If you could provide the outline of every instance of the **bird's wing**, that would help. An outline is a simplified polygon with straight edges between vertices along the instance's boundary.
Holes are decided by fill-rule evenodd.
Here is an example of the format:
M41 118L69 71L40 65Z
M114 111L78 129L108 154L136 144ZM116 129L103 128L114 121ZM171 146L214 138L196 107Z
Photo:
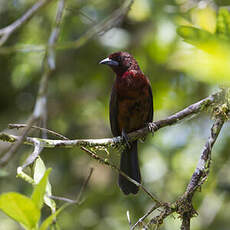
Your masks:
M151 86L149 84L149 98L150 108L148 118L148 122L152 122L153 120L153 110L154 112L153 103L153 99Z
M118 115L118 110L117 97L117 93L114 85L113 87L110 99L110 124L112 133L114 136L118 136L120 135L119 130L117 117Z

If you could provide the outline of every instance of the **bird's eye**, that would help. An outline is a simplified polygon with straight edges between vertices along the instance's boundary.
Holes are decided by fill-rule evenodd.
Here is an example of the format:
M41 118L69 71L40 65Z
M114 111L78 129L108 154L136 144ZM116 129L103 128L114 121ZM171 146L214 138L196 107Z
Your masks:
M117 57L117 62L121 63L119 62L121 62L121 57Z

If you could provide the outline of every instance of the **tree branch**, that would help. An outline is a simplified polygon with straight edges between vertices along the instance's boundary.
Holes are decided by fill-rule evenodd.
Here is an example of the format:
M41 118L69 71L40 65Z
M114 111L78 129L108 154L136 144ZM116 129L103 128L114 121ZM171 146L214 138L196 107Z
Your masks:
M156 205L147 213L136 222L131 228L133 230L148 216L157 209L161 208L160 214L157 215L151 219L144 229L149 229L147 228L154 224L158 228L163 222L166 217L176 212L181 217L182 221L181 230L190 230L190 220L196 213L192 204L192 199L195 192L205 181L209 172L210 167L211 153L214 144L226 119L225 90L221 90L200 101L191 105L184 109L170 116L165 119L149 123L147 127L128 134L130 140L135 140L144 136L150 132L154 132L164 127L172 125L190 116L198 113L212 106L217 106L218 110L215 114L215 121L212 127L210 136L202 152L198 163L185 192L179 199L172 203L163 202L154 196L145 187L129 177L113 164L95 154L93 150L106 150L106 147L112 146L116 147L123 144L123 140L120 136L112 138L98 139L63 140L58 140L44 139L33 137L26 137L24 144L35 145L34 153L37 151L35 143L39 143L40 146L49 148L62 147L71 147L80 146L82 150L86 152L89 156L95 159L101 163L108 166L117 171L133 183L139 187L153 200ZM0 140L6 141L12 143L17 141L21 137L4 133L0 133Z
M211 153L214 143L215 143L218 136L223 125L225 120L224 117L218 117L215 121L211 129L211 133L209 138L208 139L200 156L200 158L196 168L192 176L185 192L181 199L188 210L184 211L184 209L181 214L182 220L181 230L190 230L190 220L196 213L192 205L192 199L197 188L201 186L205 181L207 178L210 169L211 157Z
M201 154L196 168L192 176L184 194L177 200L171 204L166 204L160 208L163 208L160 214L151 219L149 223L147 224L147 228L154 224L157 226L161 225L166 217L176 212L180 217L182 219L181 230L190 230L190 222L191 218L197 214L192 204L192 199L195 193L200 186L204 183L207 178L210 169L211 153L214 144L222 128L225 121L224 115L219 115L221 116L217 117L211 129L211 133L209 138L204 147L204 149Z
M49 129L36 126L32 125L34 126L31 126L31 129L35 129L39 130L44 131L53 135L60 138L60 139L69 140L68 138L54 131L50 130ZM10 129L16 129L25 128L28 126L25 124L9 124L8 127Z
M47 4L53 0L42 0L37 2L24 14L24 15L11 24L4 28L0 29L0 46L1 46L5 43L12 33L16 31L16 30L22 26L34 16L35 14L36 13Z
M88 29L85 33L76 40L74 41L69 41L52 45L53 48L58 49L77 49L81 47L89 41L90 39L95 38L95 36L104 34L105 32L118 25L123 19L126 15L130 9L134 1L135 0L125 0L121 7L117 9L113 12L107 17L103 20L97 24ZM0 52L1 53L9 53L18 51L25 52L43 52L50 47L50 43L46 45L39 45L37 46L33 45L29 45L5 47L1 47Z
M143 216L131 227L131 230L134 230L138 225L143 224L143 221L151 214L158 208L161 206L158 204L154 204L154 206Z
M49 77L55 68L55 54L54 49L58 47L56 47L56 43L58 38L61 19L63 13L64 7L64 0L60 0L58 6L55 24L50 36L44 61L45 65L44 71L40 81L38 93L34 109L32 114L28 120L27 124L22 136L18 139L17 144L12 145L7 153L1 158L0 162L0 166L5 166L14 155L17 150L25 139L25 137L30 129L37 120L41 119L45 125L46 121L46 115L47 111L46 107L47 99L46 94L48 85L48 81ZM100 33L108 30L114 26L122 20L129 10L134 0L126 0L120 8L113 12L113 14L108 18L104 20L100 23L98 25L94 26L89 30L81 37L76 41L72 42L71 47L74 43L74 47L77 48L81 46L90 39L96 35ZM43 131L43 138L46 138L46 133ZM66 47L66 45L63 46ZM39 142L42 143L42 141Z
M128 136L131 141L136 140L145 136L150 132L155 132L162 128L175 124L184 119L188 117L204 110L211 106L217 104L223 99L224 95L223 89L219 91L200 101L191 105L184 109L162 120L159 120L148 124L148 127L146 127L128 134ZM79 146L86 147L110 147L108 146L116 147L123 144L123 138L120 136L112 138L94 139L88 139L66 140L60 140L44 139L33 137L26 137L24 144L33 144L36 139L40 141L43 147L48 148L52 148L61 147L66 148ZM19 139L19 136L12 135L4 133L0 133L0 140L8 142L13 143Z
M48 44L50 45L50 48L48 49L44 59L45 66L43 74L40 81L37 98L36 101L33 112L29 118L25 129L23 132L22 137L18 138L16 143L10 147L9 151L1 158L0 162L0 166L5 166L14 155L17 150L21 145L25 139L26 136L30 129L37 120L41 119L45 120L46 116L47 109L46 107L47 97L48 81L49 77L54 70L55 68L55 55L54 51L52 47L57 41L59 33L59 29L62 15L64 10L64 0L59 0L56 17L55 23L49 38ZM44 5L44 4L49 2L46 0L44 0L39 2L40 7ZM34 143L42 143L38 140L34 140ZM40 151L38 152L41 152L43 147L44 146L40 145ZM37 4L36 7L33 7L33 11L34 13L34 8L36 9L38 8Z

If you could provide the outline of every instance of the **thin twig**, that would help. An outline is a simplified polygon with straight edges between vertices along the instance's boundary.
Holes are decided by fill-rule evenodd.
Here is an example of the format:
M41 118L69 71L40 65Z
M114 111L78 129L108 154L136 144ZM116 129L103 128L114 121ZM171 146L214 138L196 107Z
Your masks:
M0 160L0 165L1 167L5 166L14 155L14 154L18 149L24 141L26 138L26 136L32 126L36 120L34 117L35 116L31 116L28 121L27 124L26 128L23 131L21 136L17 138L17 139L14 144L10 146L9 150L3 156Z
M131 230L132 226L132 225L130 217L130 213L128 209L126 212L127 219L129 224L130 230Z
M82 195L83 195L88 184L92 175L94 169L92 168L90 168L90 170L89 174L86 179L82 185L79 193L76 200L73 200L68 198L56 196L50 195L52 196L48 196L49 198L62 201L73 204L79 204L77 205L81 204Z
M163 220L173 213L177 211L176 210L174 206L173 209L171 205L165 205L161 207L163 207L163 209L160 213L160 214L151 219L147 225L146 224L146 229L147 229L152 225L154 224L158 230L159 226L163 223Z
M94 25L75 41L69 41L56 44L53 44L52 47L56 49L77 49L81 47L87 43L87 42L92 39L96 37L95 36L104 34L104 33L112 28L117 26L123 19L130 9L132 4L133 4L134 0L126 0L122 5L121 7L117 9L106 18L100 22L98 24ZM37 45L39 46L31 45L17 46L5 47L1 47L0 52L2 54L14 52L18 51L23 52L43 52L48 48L50 47L49 43L48 45Z
M90 21L90 22L95 24L98 22L92 18L82 10L80 9L75 9L72 7L66 7L65 10L69 11L76 15L76 14L80 14L79 13L84 17Z
M159 201L157 197L155 196L150 192L141 184L131 178L123 172L115 165L111 163L100 157L90 150L84 147L81 147L81 149L87 153L90 157L98 161L98 162L108 166L113 169L117 171L118 172L128 180L133 183L140 188L155 202L160 205L163 205L163 202Z
M64 0L60 0L58 5L58 9L54 28L51 33L48 44L47 49L47 53L44 60L45 66L44 70L39 86L38 94L32 116L27 120L32 120L30 126L32 126L37 119L41 119L45 121L47 110L46 111L47 103L47 97L48 79L55 67L55 57L54 48L55 48L59 32L60 23L64 8ZM80 46L100 32L104 30L108 30L110 27L115 25L115 23L122 19L126 14L130 8L134 0L128 0L124 2L121 8L115 11L109 20L105 20L97 25L87 32L84 36L77 40L76 46ZM5 166L13 156L16 151L20 146L26 135L31 127L27 127L25 130L27 131L26 133L18 144L13 146L10 154L6 153L7 157L3 158L3 162L0 161L0 166ZM44 142L43 145L44 148Z
M52 195L47 196L51 199L62 201L72 204L78 204L76 200L68 199L70 198L56 196Z
M22 170L33 163L37 158L41 152L42 150L43 149L40 141L36 140L34 143L34 152L33 150L32 154L30 154L23 165L21 166Z
M158 204L154 204L154 206L143 216L132 226L131 230L133 230L140 224L154 211L161 206Z
M84 182L78 195L76 200L78 204L79 202L80 204L82 197L82 196L88 184L94 170L94 168L90 168L90 171L88 176Z
M44 131L60 138L64 140L68 140L70 139L66 137L61 134L58 133L52 130L49 130L49 129L36 126L32 125L34 126L31 126L31 129L37 129L43 131ZM9 124L8 127L10 129L17 129L24 128L28 126L27 124Z
M44 60L45 66L43 74L40 81L37 98L36 101L32 115L29 118L26 127L23 131L23 135L19 138L15 144L11 146L9 151L1 158L0 162L0 166L5 166L14 155L17 150L23 142L26 136L30 129L36 121L43 118L44 121L44 116L46 116L47 108L46 109L47 99L48 79L52 72L55 68L55 58L54 51L52 47L57 41L59 33L59 28L64 8L64 0L60 0L58 4L57 13L54 27L49 38L48 44L51 46L47 51L47 53L45 56ZM40 5L39 6L43 4L48 2L47 0L39 1ZM19 25L23 24L25 19L24 19L20 21ZM34 9L37 9L37 5L33 7L33 11L30 12L34 12ZM40 145L41 146L40 150L38 151L41 152L42 151L43 145ZM40 142L38 143L42 144L41 143L38 139L38 141L34 140L35 141L34 143ZM32 157L29 161L30 163L32 159L37 159ZM29 16L25 16L22 18L26 18Z
M19 28L22 26L32 18L35 14L36 13L47 4L53 0L42 0L37 2L24 14L24 15L11 24L4 28L0 29L0 46L4 44L13 32L14 32Z

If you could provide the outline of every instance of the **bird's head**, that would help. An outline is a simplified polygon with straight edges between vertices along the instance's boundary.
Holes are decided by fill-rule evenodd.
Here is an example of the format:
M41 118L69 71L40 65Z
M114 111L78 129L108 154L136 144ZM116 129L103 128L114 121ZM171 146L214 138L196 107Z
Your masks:
M104 64L110 66L116 74L120 75L124 73L128 70L140 70L138 65L136 61L129 53L125 52L117 52L112 54L107 58L103 59L99 64Z

